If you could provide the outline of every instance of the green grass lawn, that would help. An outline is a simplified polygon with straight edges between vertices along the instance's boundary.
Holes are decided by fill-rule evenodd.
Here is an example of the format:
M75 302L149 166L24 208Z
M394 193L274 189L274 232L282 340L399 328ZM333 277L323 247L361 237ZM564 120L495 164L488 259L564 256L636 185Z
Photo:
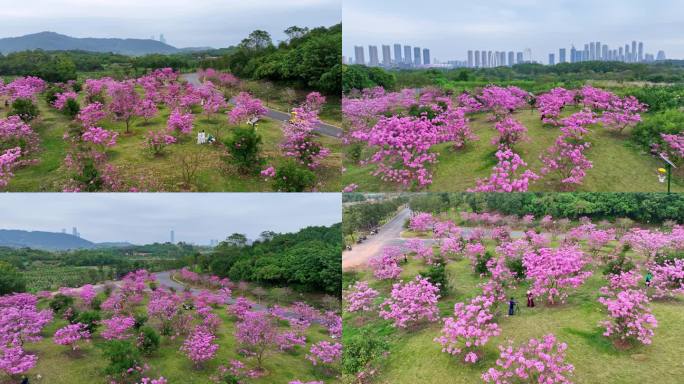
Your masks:
M572 291L566 304L550 307L538 302L536 307L531 309L524 306L527 284L521 284L515 291L507 292L523 304L519 316L500 316L497 321L502 329L501 335L490 340L484 348L484 357L476 365L464 364L460 358L441 352L441 346L432 340L440 334L441 326L439 322L428 324L412 330L397 330L391 327L389 322L370 314L363 318L358 315L345 313L343 319L345 325L343 341L367 328L377 334L385 335L390 344L389 354L379 365L379 375L374 382L398 384L437 383L481 383L480 374L494 365L498 354L497 346L511 340L519 344L533 338L539 338L548 333L554 333L559 340L568 344L566 361L575 367L573 383L633 384L656 381L663 384L681 383L684 376L684 363L681 357L684 353L684 300L656 301L651 306L659 324L651 345L635 347L625 351L616 349L608 338L602 336L602 329L596 325L606 317L602 305L596 301L599 287L607 285L600 268L594 268L594 273L577 291ZM450 287L449 294L439 301L440 316L453 316L453 303L465 301L479 294L478 284L485 281L472 273L469 260L461 259L447 265ZM366 280L386 298L391 287L391 282L374 280L371 272L366 270L345 275L345 284L355 279ZM426 268L422 263L411 260L404 268L401 277L405 282ZM493 251L494 243L490 241L485 245Z
M167 147L164 156L154 157L143 146L145 133L150 130L158 130L165 127L169 112L165 107L156 118L146 122L141 118L134 119L130 134L125 134L125 124L121 122L106 121L101 124L103 128L118 131L117 145L106 153L111 162L118 168L123 180L140 185L142 190L184 191L272 191L271 183L258 176L247 176L239 174L236 169L223 160L224 151L220 145L196 145L196 134L202 129L222 139L228 138L234 126L229 125L225 113L208 118L196 110L193 134L179 143ZM10 182L6 190L13 192L24 191L40 192L47 191L61 191L71 175L63 166L63 160L66 154L67 144L62 137L70 122L68 118L48 105L43 99L39 101L41 116L30 125L41 136L41 150L38 164L15 170L15 176ZM339 140L320 136L320 141L332 151L331 155L323 161L322 167L316 170L318 191L338 191L342 188L339 171L341 161ZM257 128L263 139L262 151L267 165L279 165L285 160L279 147L283 139L280 122L264 119ZM189 186L183 183L181 159L192 159L197 163L196 175ZM0 107L0 116L8 112Z
M613 133L596 124L586 138L592 145L585 154L593 163L593 168L587 171L587 175L582 185L574 187L575 191L616 192L666 192L666 186L657 181L656 170L664 165L645 152L630 145L628 129L621 134ZM470 116L470 126L480 140L469 143L463 150L455 150L447 143L434 146L432 150L439 153L438 163L432 166L433 174L433 182L427 189L433 191L463 191L475 187L477 179L490 177L492 167L496 164L496 147L490 143L496 132L493 121L488 123L486 114L479 113ZM528 140L514 145L514 150L527 162L530 169L539 174L542 164L539 155L552 145L560 132L558 127L544 126L539 119L539 111L526 109L515 113L514 118L520 121L528 130ZM401 190L401 185L383 182L377 177L370 175L375 166L360 166L345 158L344 163L346 171L343 175L343 185L354 183L359 185L358 191L371 192ZM551 174L530 185L530 191L558 191L564 189L556 175ZM673 191L684 192L684 179L674 176L672 187ZM575 107L566 109L564 115L568 115L579 110ZM370 152L366 149L361 159L367 158Z
M28 344L26 348L27 352L39 355L37 365L27 373L33 383L67 384L106 383L104 371L107 363L102 354L101 345L106 341L98 335L89 344L81 343L82 351L77 355L71 354L70 347L55 344L52 339L54 332L68 323L61 319L50 324L44 331L44 338L40 342ZM160 349L144 361L151 367L146 376L155 377L164 376L170 383L197 384L210 384L210 376L216 374L219 365L228 365L231 359L239 359L251 368L256 363L237 354L238 346L233 336L236 320L227 314L224 307L213 311L222 318L223 323L216 334L219 348L215 358L204 365L203 369L195 369L192 363L179 349L184 339L182 336L173 340L163 336ZM305 357L309 344L328 339L326 329L313 324L307 333L307 348L297 347L291 352L270 352L264 359L264 367L267 372L265 376L249 381L256 383L285 383L298 379L303 381L322 380L329 384L337 380L326 376L321 370L314 367ZM43 376L40 380L36 379L37 375ZM6 380L0 383L12 383Z

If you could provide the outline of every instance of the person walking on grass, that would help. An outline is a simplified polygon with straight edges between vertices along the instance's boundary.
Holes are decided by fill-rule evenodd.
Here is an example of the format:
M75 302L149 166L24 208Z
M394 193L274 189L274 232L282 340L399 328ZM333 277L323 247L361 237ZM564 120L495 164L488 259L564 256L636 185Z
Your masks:
M511 297L509 303L509 307L508 314L509 316L513 316L515 312L515 310L517 303L514 298L515 297Z
M528 308L532 308L535 307L534 298L531 291L528 290L526 294L527 298L527 306Z
M648 271L645 276L645 283L646 287L650 287L651 283L651 281L653 277L652 273L649 271Z

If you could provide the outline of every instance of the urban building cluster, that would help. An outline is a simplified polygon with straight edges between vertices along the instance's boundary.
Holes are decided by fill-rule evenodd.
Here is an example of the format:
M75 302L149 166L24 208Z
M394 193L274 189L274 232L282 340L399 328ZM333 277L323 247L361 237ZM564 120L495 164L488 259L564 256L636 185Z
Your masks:
M382 66L388 68L394 67L405 68L428 66L431 64L430 51L428 48L413 47L409 45L394 44L393 49L394 56L391 55L392 48L388 45L382 45L382 56L380 57L377 45L368 45L368 61L366 60L365 49L363 46L354 46L354 57L353 61L348 64L357 64L371 66Z
M431 62L429 48L413 47L409 45L394 44L393 46L382 44L380 52L377 45L368 45L367 56L365 46L354 46L354 59L342 58L345 64L358 64L374 67L397 68L409 68L435 66L444 67L492 68L502 66L511 66L517 64L537 62L532 56L531 48L517 51L467 50L467 60L452 60L445 63ZM618 47L612 47L599 41L586 43L580 50L573 45L569 48L559 48L558 53L549 53L547 64L552 65L569 62L573 63L589 61L617 61L629 63L648 63L666 60L665 52L661 49L655 54L644 52L644 43L635 41Z

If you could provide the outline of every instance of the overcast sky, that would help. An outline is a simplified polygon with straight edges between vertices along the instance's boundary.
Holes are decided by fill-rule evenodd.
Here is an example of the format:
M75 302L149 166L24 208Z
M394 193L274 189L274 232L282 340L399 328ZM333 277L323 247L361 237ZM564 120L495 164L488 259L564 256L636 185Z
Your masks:
M533 59L547 63L548 53L555 52L558 57L558 47L570 47L572 43L581 48L590 41L599 41L615 48L633 40L644 41L644 52L656 54L659 49L665 50L668 58L684 58L684 1L676 0L482 0L473 1L429 0L416 1L396 0L367 1L363 0L344 0L343 15L343 47L345 56L352 57L354 45L364 45L368 61L368 44L377 45L381 56L380 45L397 43L430 48L432 57L444 62L448 60L466 60L468 49L506 50L522 51L526 48L532 48Z
M175 240L199 244L208 244L211 239L223 240L231 233L242 233L255 240L262 231L293 232L308 226L319 225L330 225L341 221L341 195L336 193L160 193L87 194L45 193L11 193L0 195L0 229L16 229L60 232L64 227L69 234L75 225L83 238L95 242L127 241L136 244L143 244L169 241L171 229L175 230Z
M56 32L76 37L150 38L153 34L158 39L160 33L164 34L168 43L176 47L207 46L218 48L237 44L253 30L260 29L270 32L275 41L284 40L283 30L292 25L312 27L335 25L341 21L341 0L117 0L1 0L0 5L0 37L10 37L45 31Z

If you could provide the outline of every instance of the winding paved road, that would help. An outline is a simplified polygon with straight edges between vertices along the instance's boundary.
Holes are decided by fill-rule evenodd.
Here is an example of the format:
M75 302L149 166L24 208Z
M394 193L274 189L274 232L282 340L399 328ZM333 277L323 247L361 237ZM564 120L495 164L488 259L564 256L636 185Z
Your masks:
M337 138L341 137L343 132L341 128L336 126L321 122L315 127L315 131L323 135ZM282 122L286 121L290 119L290 115L287 113L273 109L267 108L266 116L274 120ZM192 73L188 74L183 74L182 77L191 84L197 86L201 85L198 74L196 73ZM232 104L232 99L230 101Z
M375 235L369 236L367 240L360 244L354 244L351 251L343 251L342 260L342 265L343 271L366 267L369 259L375 256L381 254L383 248L390 246L402 246L407 239L401 237L401 233L404 229L402 224L410 217L411 213L410 208L405 208L378 230L380 231ZM510 232L512 238L520 238L524 236L524 232L516 230ZM463 235L467 235L475 228L469 227L461 227ZM426 243L431 244L437 241L433 239L424 239ZM490 230L485 230L486 234Z

